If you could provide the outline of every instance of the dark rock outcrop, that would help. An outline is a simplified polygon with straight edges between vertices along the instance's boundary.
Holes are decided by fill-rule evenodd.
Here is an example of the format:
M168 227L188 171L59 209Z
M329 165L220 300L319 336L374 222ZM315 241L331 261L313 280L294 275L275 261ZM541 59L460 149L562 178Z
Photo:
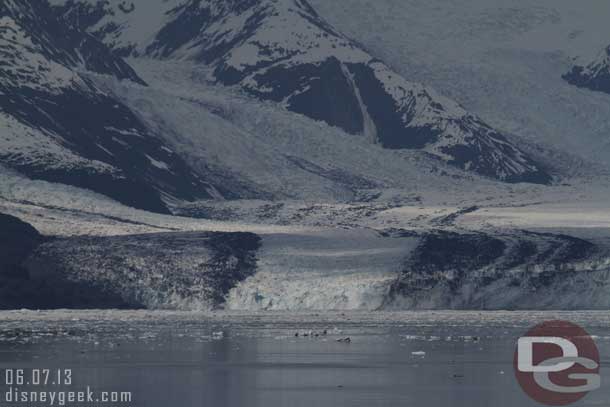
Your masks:
M15 217L0 213L0 309L29 307L34 304L37 294L29 279L29 275L23 264L29 255L41 244L46 240L35 228Z
M256 272L256 253L260 244L260 237L250 233L227 233L204 232L200 233L170 233L115 237L81 237L58 239L39 247L28 259L26 265L32 281L48 295L47 308L133 308L202 310L221 307L230 288Z
M169 233L116 237L91 237L51 238L42 236L30 225L12 216L0 214L0 309L47 309L68 308L91 309L136 309L140 308L200 310L222 307L229 290L256 271L256 255L261 239L253 233L229 233L213 232L191 233Z
M589 301L576 291L563 296L572 281L595 287L597 281L607 281L607 255L594 243L572 236L521 231L490 233L441 231L424 234L420 244L407 260L401 273L391 290L387 303L389 308L430 309L520 309L524 308L541 309L550 308L555 309L593 307L595 300ZM599 307L604 307L606 303L600 303Z
M563 77L566 81L573 85L583 88L606 93L610 93L610 46L609 46L599 54L597 58L586 66L575 65L570 72L566 73Z

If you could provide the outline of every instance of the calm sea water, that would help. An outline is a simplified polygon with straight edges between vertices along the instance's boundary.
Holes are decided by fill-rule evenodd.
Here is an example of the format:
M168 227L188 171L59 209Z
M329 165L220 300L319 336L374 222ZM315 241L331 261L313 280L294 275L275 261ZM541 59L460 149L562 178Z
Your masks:
M6 405L6 392L17 387L21 391L78 391L89 386L94 392L131 392L131 403L109 403L104 405L157 407L186 406L306 406L310 407L341 406L536 406L521 391L513 375L512 360L517 338L535 324L544 320L563 319L578 323L594 335L602 358L602 388L590 394L577 406L610 405L610 374L607 355L610 350L610 313L596 312L553 313L468 312L287 314L205 314L148 312L68 311L40 312L0 312L0 355L2 406ZM33 371L49 369L51 377L61 377L67 369L72 377L71 385L26 385ZM25 378L22 386L7 385L7 369L23 369ZM352 342L337 342L348 336ZM67 405L91 405L83 402Z

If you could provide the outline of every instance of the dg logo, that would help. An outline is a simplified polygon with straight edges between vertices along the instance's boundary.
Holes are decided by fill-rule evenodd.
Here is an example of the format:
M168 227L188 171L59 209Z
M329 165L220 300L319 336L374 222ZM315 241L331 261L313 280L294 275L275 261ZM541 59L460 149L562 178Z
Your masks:
M541 324L528 331L523 337L519 338L514 356L514 366L516 377L521 387L531 398L540 403L551 406L562 406L572 404L583 398L590 392L599 388L601 384L599 353L595 343L585 330L575 324L565 321L549 321Z

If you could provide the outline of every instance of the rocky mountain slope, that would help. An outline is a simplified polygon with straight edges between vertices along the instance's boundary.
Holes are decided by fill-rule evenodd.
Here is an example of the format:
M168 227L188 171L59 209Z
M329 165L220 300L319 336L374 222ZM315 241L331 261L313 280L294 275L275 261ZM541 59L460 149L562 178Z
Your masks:
M153 6L147 2L103 1L87 0L71 1L53 0L57 14L70 25L89 32L114 49L118 55L197 61L211 70L210 80L229 86L235 85L258 98L278 103L290 110L327 123L391 149L413 149L422 150L454 166L507 182L549 183L551 177L535 160L496 130L452 101L421 85L407 81L356 43L333 28L305 1L289 0L220 1L204 0L156 2Z
M139 208L167 213L166 201L173 199L188 200L221 196L221 192L196 173L156 135L151 133L128 107L98 87L90 78L90 74L101 74L141 84L144 83L130 67L92 36L66 27L56 19L46 3L20 0L8 0L0 4L0 50L2 57L0 68L0 92L4 95L0 100L0 163L34 178L74 185L105 194L123 203Z
M340 2L309 0L319 13L336 28L360 43L405 78L430 85L480 117L492 127L502 129L534 143L547 146L608 167L610 152L608 137L610 133L610 99L603 93L587 92L568 84L562 77L576 65L587 66L610 42L610 27L607 23L608 3L597 0L585 7L568 0L509 0L491 3L485 0L431 0L424 2L417 0L384 0L373 2L366 0L347 0ZM570 167L566 158L557 156L549 160L557 165ZM592 171L590 177L599 179L600 171ZM574 165L568 172L580 171Z
M597 245L591 241L567 235L521 231L470 232L443 230L437 230L423 236L419 245L405 263L399 278L395 282L388 297L387 307L415 309L441 308L456 309L520 309L556 307L573 308L604 308L610 304L604 293L609 282L607 270L609 263L607 247ZM581 296L586 291L589 296Z
M223 305L227 294L237 283L256 272L256 252L260 244L260 238L251 233L205 233L170 233L139 235L120 237L101 237L59 239L41 246L29 256L24 265L34 283L50 293L47 306L79 308L132 308L199 310L209 310Z

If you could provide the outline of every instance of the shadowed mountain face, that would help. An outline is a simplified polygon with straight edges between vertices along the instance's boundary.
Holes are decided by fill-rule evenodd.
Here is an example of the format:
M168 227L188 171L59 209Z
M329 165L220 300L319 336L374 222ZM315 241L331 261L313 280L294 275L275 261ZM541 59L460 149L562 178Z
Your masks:
M400 275L390 291L388 305L408 308L499 309L507 308L516 309L565 307L567 303L576 308L590 308L594 302L577 295L565 299L547 293L577 290L574 285L590 284L595 287L596 295L603 290L601 283L596 287L596 283L607 276L607 251L589 241L571 236L521 231L509 233L463 233L448 231L434 231L423 236L418 246L407 260Z
M151 133L128 108L92 82L88 74L103 74L144 85L144 83L124 61L114 55L106 46L90 35L67 27L55 17L47 3L18 0L9 0L0 4L0 51L2 58L0 65L0 127L3 139L0 145L0 163L17 170L33 178L73 185L99 192L133 207L159 212L168 212L164 199L170 197L187 200L210 197L219 193L197 174L158 137Z
M251 233L170 233L120 237L96 237L52 238L41 236L34 227L12 216L0 214L0 309L104 308L197 309L209 309L222 306L230 289L256 271L256 253L260 245L260 237Z
M596 59L586 66L576 66L568 73L564 75L564 79L570 83L576 86L589 89L595 91L610 93L610 45L600 53Z
M251 233L205 233L171 233L118 237L85 237L58 239L39 247L28 259L25 265L34 284L43 287L48 297L45 307L94 308L134 308L200 310L216 308L223 305L227 294L236 284L256 272L256 253L260 245L260 237Z
M304 0L250 0L246 1L204 0L172 0L168 2L71 0L54 0L55 11L67 24L89 32L114 49L117 55L145 56L164 59L186 59L199 62L212 68L212 81L229 86L238 86L257 98L273 101L293 111L340 128L356 136L362 136L389 149L418 149L459 168L508 182L549 183L551 177L530 157L501 134L454 102L418 84L405 80L357 44L334 29Z

